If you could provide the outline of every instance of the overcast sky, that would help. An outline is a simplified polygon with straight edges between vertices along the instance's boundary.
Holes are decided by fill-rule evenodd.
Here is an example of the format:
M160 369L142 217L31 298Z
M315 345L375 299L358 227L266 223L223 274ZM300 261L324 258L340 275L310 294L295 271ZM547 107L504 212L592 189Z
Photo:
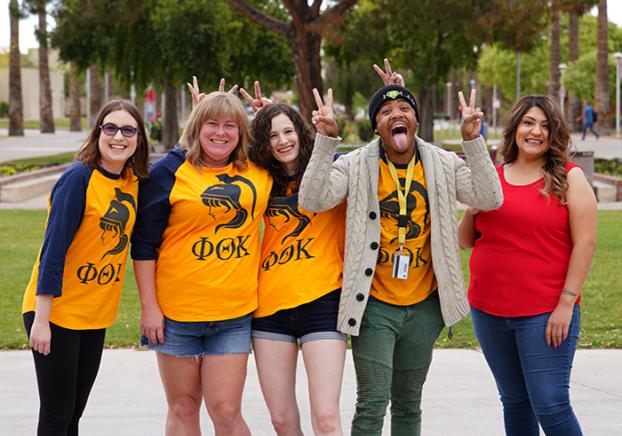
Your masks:
M38 44L34 35L34 30L37 23L37 17L32 15L27 18L20 21L20 50L25 53L28 48L36 48ZM0 50L8 50L10 38L10 26L8 8L9 0L0 0ZM618 0L608 0L608 19L622 28L622 1ZM594 8L591 13L597 15L597 8Z

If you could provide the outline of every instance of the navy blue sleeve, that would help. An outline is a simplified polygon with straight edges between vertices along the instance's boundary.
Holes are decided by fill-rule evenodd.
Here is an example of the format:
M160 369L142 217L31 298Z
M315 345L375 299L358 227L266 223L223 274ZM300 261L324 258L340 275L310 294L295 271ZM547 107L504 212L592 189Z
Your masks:
M169 197L175 182L175 173L185 159L184 153L181 149L177 148L170 152L163 158L154 164L147 179L140 183L139 188L138 205L136 223L132 234L131 257L135 260L156 260L158 256L158 250L161 244L163 233L167 226L171 207Z
M81 163L74 163L65 171L52 189L50 210L43 244L40 257L37 291L36 295L47 295L60 296L62 292L62 282L66 255L75 235L81 224L84 215L86 200L86 192L93 170Z

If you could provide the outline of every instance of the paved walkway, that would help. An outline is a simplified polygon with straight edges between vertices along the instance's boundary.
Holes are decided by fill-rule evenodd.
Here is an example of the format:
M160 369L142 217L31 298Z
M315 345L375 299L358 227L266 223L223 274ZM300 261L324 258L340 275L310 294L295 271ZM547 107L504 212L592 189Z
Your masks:
M423 434L437 436L498 436L503 434L502 411L495 386L481 353L475 350L440 349L435 351L434 358L424 391L423 410ZM91 436L110 436L163 435L166 405L153 353L148 351L125 350L105 350L101 369L82 421L81 433ZM622 434L622 373L620 367L622 360L622 350L579 350L576 355L571 383L572 402L586 436L609 436ZM28 351L0 351L0 435L26 435L35 433L38 404L32 359ZM268 413L259 388L255 366L251 360L243 401L243 413L254 435L273 435ZM348 432L355 402L355 381L352 360L348 354L342 394L341 409L344 430ZM307 396L306 375L301 367L298 373L298 397L305 434L312 434ZM201 418L204 435L213 434L213 430L204 410ZM386 422L383 434L390 435L390 424Z
M0 129L0 163L12 160L19 159L57 154L66 152L77 151L84 141L88 132L79 132L59 131L54 134L42 134L37 130L25 129L25 137L2 137L8 135L7 129Z

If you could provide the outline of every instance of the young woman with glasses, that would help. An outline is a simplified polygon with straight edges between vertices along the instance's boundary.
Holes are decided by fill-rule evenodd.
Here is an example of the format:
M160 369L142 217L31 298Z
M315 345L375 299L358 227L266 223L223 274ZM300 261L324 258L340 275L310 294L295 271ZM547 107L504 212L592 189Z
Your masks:
M145 179L148 174L148 142L142 118L135 106L125 100L112 100L102 108L86 141L76 156L77 160L63 173L50 194L47 224L44 241L24 296L22 313L34 359L40 402L38 435L78 435L78 424L99 368L104 343L105 331L116 319L124 276L130 236L135 222L139 179Z

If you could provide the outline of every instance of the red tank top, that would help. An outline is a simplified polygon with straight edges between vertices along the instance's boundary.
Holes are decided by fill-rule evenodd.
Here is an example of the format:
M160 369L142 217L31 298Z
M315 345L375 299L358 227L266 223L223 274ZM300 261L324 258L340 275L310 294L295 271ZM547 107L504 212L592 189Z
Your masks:
M470 260L470 282L468 297L471 306L493 315L507 317L530 316L553 311L557 304L565 282L571 252L573 247L570 230L568 210L555 195L549 194L548 199L540 193L543 183L542 179L527 185L511 185L504 178L503 165L497 168L504 195L503 205L497 210L477 213L474 223L475 229L481 236L475 241ZM565 168L569 171L578 165L568 162Z

